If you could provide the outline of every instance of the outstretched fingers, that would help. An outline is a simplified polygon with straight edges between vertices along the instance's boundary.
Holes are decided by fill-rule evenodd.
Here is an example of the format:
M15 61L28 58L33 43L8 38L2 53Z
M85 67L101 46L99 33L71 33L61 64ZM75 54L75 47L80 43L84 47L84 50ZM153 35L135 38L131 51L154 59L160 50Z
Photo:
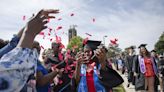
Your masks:
M50 18L56 18L53 16L49 16L49 14L55 14L59 13L59 10L57 9L42 9L41 12L40 10L36 16L37 17L45 16L47 19Z

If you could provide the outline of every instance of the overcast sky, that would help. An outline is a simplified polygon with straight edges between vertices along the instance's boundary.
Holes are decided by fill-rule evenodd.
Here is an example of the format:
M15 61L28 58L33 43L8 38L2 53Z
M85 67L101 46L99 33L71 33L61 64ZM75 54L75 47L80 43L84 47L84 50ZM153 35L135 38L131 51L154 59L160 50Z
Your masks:
M105 39L106 45L110 43L110 39L118 38L119 47L123 49L131 45L135 45L137 46L142 43L148 43L148 50L152 50L159 37L164 31L164 0L0 0L0 37L6 40L11 39L12 35L18 32L25 24L33 13L35 13L41 9L48 8L59 9L61 13L56 15L56 19L50 21L49 26L54 29L58 26L62 26L64 29L57 31L57 35L62 38L62 42L66 45L68 42L68 38L67 34L63 34L63 32L68 33L68 29L70 28L70 25L77 25L77 34L83 38L87 37L85 34L86 32L93 35L89 39L96 40L103 40L103 36L107 35L108 37ZM44 40L42 36L37 36L36 40L37 40L46 48L48 48L51 42L47 39L54 37L53 32L50 37L48 34ZM23 16L26 16L26 21L22 20ZM63 19L59 21L57 19L61 17ZM70 16L71 13L74 13L74 16ZM95 22L92 21L93 18L95 18ZM43 31L48 33L48 30Z

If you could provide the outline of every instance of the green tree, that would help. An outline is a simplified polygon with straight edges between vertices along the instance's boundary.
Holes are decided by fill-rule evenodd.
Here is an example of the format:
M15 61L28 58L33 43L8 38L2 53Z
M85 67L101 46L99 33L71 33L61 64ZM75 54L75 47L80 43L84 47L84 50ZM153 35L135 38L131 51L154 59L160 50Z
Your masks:
M110 44L109 43L108 53L108 57L114 57L118 54L121 53L122 49L121 51L121 47L120 49L118 45L115 46Z
M83 40L80 36L76 36L72 38L69 43L67 47L67 49L71 49L75 46L77 46L77 49L82 47L82 40Z
M160 54L164 53L164 31L159 38L160 39L156 42L155 46L155 50L156 50L158 54Z

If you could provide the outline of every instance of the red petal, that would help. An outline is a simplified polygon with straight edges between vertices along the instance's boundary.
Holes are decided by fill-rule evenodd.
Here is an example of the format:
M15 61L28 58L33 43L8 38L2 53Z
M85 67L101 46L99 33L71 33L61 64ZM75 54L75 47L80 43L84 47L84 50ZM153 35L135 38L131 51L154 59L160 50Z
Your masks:
M63 54L62 53L58 53L58 57L60 61L63 61Z
M52 29L53 28L48 27L50 28L48 28L50 33L51 33Z
M61 43L60 47L61 49L66 47Z
M73 75L71 74L68 75L69 78L73 78Z
M48 18L48 22L50 22L50 18Z
M48 37L49 36L52 34L48 33Z
M40 48L41 46L41 49L45 49L44 48L41 44Z
M70 16L74 16L74 12L73 14L72 12Z
M62 18L58 18L58 20L62 20Z
M52 41L54 39L52 38L49 40Z
M75 70L71 70L72 74Z
M44 32L40 32L39 35L44 35Z
M95 18L93 18L92 21L95 22Z
M59 26L55 29L58 30L62 29L62 26Z
M111 40L109 41L113 44L116 44L116 41Z
M24 22L26 18L26 17L24 14L23 19Z
M83 42L84 46L87 42L88 40L88 37L84 39Z
M57 36L59 37L59 41L61 42L61 37Z
M71 70L70 66L67 66L67 70Z
M69 66L72 67L76 65L72 64Z
M64 82L61 80L59 80L59 84L62 84Z
M119 40L115 38L115 41L117 41Z
M87 34L85 35L92 36L92 35L88 33L84 33Z
M56 43L61 43L61 37L60 37L56 35Z

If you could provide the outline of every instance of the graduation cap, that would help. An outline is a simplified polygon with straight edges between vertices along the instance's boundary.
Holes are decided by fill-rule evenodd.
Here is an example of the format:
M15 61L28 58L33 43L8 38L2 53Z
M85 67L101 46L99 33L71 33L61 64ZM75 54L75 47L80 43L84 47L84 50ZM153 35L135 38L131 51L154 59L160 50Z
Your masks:
M97 45L98 47L101 43L101 41L88 40L84 45L83 43L83 47L92 49L93 50L97 49Z
M135 49L137 47L135 46L130 46L129 49Z
M137 48L146 47L147 44L142 44Z
M156 50L151 50L151 52L155 52L156 54Z
M161 54L160 56L159 54L159 58L163 58L164 56L164 55Z

